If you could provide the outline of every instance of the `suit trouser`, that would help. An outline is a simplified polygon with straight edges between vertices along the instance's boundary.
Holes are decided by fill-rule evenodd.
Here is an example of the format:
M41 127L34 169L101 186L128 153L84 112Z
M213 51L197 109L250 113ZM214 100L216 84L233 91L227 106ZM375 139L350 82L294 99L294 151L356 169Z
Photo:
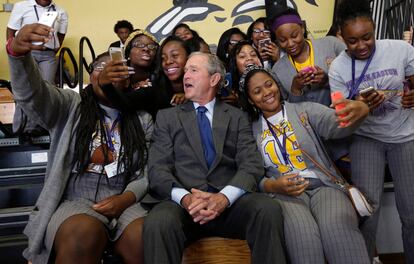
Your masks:
M380 204L383 191L385 172L385 162L387 161L393 179L397 209L402 223L402 234L406 263L414 264L414 164L414 141L402 143L386 143L366 137L358 136L354 136L350 151L352 178L354 185L364 192L373 203L375 211L374 215L364 220L361 226L361 230L365 238L370 256L374 256Z
M56 55L55 51L51 50L47 50L43 51L32 51L31 54L34 59L37 63L39 67L42 76L44 80L52 84L55 84L55 79L57 68L57 64Z
M264 195L255 193L242 195L232 206L228 208L217 218L204 225L200 225L194 222L185 209L171 201L164 201L160 203L153 208L145 219L143 235L144 235L144 251L145 263L151 264L155 263L160 264L167 263L176 264L181 263L182 255L184 249L189 243L202 237L211 236L216 236L241 239L246 239L250 248L252 255L252 263L262 264L269 263L286 263L285 254L283 246L283 226L282 211L279 203Z
M279 200L283 209L285 237L288 255L292 264L312 264L325 263L325 258L328 263L335 264L343 263L344 264L370 263L364 239L358 227L358 218L350 200L345 193L332 187L323 186L312 190L308 190L297 197L279 194L274 197Z

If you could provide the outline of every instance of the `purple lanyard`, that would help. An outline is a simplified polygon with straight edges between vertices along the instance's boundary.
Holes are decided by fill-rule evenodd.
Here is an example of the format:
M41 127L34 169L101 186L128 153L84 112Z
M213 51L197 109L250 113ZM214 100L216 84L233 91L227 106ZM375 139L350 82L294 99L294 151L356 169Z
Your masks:
M375 48L374 48L364 67L364 68L356 83L355 82L355 59L353 56L351 57L352 61L352 87L347 99L351 99L357 95L358 89L358 88L363 80L369 66L375 53Z
M119 113L117 117L112 124L112 125L110 129L111 130L107 130L105 125L105 129L106 135L108 148L113 152L115 152L115 148L113 142L112 143L112 139L114 136L114 130L117 124L120 122L121 118L121 114Z
M273 125L269 122L267 118L265 118L266 121L269 129L277 144L280 150L286 166L287 165L289 164L288 154L286 148L286 141L287 137L285 131L282 132L281 130L277 130L282 134L283 138L283 146L282 144L279 140L278 137L273 129ZM282 113L283 119L284 121L284 108L282 108Z

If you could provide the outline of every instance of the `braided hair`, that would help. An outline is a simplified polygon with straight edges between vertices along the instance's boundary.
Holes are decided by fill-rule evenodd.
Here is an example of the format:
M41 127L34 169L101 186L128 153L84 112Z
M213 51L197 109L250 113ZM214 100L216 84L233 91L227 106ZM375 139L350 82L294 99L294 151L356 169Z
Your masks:
M76 164L77 177L81 176L86 170L90 162L91 152L91 146L93 141L98 134L96 131L100 131L100 135L106 135L106 130L102 118L105 114L104 110L100 107L98 99L93 90L93 86L91 84L80 91L81 100L80 107L80 118L76 133L75 156L74 160ZM148 155L147 144L144 131L139 118L136 112L121 111L120 130L120 134L121 144L119 152L120 153L117 170L120 172L121 164L123 165L123 183L125 188L134 175L136 171L143 171L146 164ZM103 148L104 164L109 164L109 154L107 148ZM109 57L107 53L97 57L94 62L100 62ZM105 136L101 136L100 142L102 146L107 146L107 140ZM103 170L102 168L96 191L96 196L98 191L98 187L103 175Z

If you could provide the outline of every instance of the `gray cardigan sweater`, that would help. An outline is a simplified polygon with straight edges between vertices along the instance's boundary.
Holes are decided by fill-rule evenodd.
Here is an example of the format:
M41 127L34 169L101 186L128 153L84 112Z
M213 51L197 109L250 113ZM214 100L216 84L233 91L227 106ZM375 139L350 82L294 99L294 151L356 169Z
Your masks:
M22 57L15 57L9 56L10 71L13 88L14 99L22 108L29 118L49 131L51 139L44 186L32 212L29 217L29 221L24 231L30 242L23 255L34 263L47 263L50 252L45 247L43 241L49 221L59 205L68 180L71 174L75 155L74 150L76 139L76 132L80 118L80 106L81 98L76 92L66 89L59 89L43 80L37 65L29 54ZM129 190L135 194L138 203L147 191L148 181L146 171L135 177L127 186L125 191ZM148 143L153 129L151 116L143 111L138 113Z
M300 102L307 101L320 103L326 105L330 105L331 100L330 97L330 92L329 81L325 85L321 87L318 85L312 85L310 90L305 90L303 96L296 96L291 93L292 80L297 73L287 55L281 58L273 67L272 69L282 87L282 93L285 99L290 102ZM339 55L341 51L345 50L346 46L336 38L331 36L330 36L312 41L314 52L314 64L321 68L328 74L330 64L335 57Z
M342 138L351 135L357 127L359 123L347 128L338 128L338 124L336 120L335 110L320 104L308 102L297 103L293 103L284 102L288 119L294 130L300 148L306 150L307 153L320 164L331 172L336 177L340 177L337 173L331 162L321 141L321 138L325 139L336 138ZM339 187L332 182L330 178L323 173L316 165L304 155L302 155L308 168L316 173L320 179L325 185L337 188ZM259 185L260 190L264 192L264 181L268 178L277 178L281 176L280 172L273 166L265 166L265 176L261 181ZM261 148L262 118L256 121L252 125L253 134L256 140L259 149Z

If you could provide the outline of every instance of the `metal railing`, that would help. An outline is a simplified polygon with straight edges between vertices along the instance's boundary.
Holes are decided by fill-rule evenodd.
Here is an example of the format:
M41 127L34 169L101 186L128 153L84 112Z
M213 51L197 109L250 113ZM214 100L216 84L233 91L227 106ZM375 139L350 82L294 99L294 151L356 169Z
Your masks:
M92 61L95 60L95 53L92 45L89 39L85 36L84 36L80 39L79 48L79 89L83 89L83 71L84 67L86 68L89 73L88 66L88 64L84 56L84 43L86 42L88 46L92 57Z
M404 31L408 30L410 26L414 26L414 0L371 0L372 9L373 13L373 18L376 24L377 28L376 37L379 39L402 39L403 33Z
M73 89L74 88L78 85L78 66L75 58L73 54L69 48L65 47L64 47L60 50L59 59L59 82L58 87L63 88L64 83L66 83L69 87ZM65 55L67 54L73 66L74 70L74 76L72 79L69 72L64 66L65 66Z

